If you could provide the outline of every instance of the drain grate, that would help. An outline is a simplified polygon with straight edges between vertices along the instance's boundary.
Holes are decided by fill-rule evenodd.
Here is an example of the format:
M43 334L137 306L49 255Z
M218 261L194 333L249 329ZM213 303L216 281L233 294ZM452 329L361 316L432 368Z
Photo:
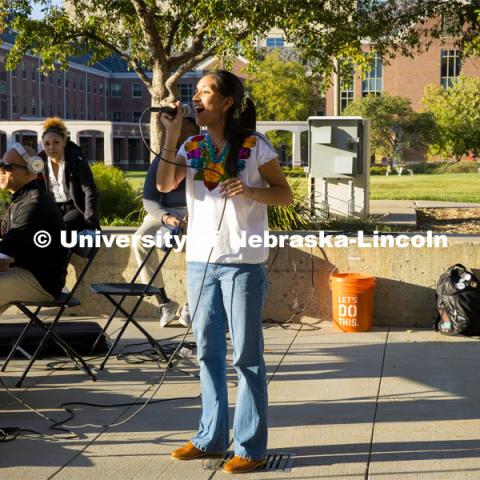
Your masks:
M295 454L291 452L276 452L267 454L267 462L264 467L263 467L255 471L280 471L287 472L291 471ZM227 452L223 457L206 460L203 464L204 469L209 470L222 470L225 463L229 461L234 456L233 452Z

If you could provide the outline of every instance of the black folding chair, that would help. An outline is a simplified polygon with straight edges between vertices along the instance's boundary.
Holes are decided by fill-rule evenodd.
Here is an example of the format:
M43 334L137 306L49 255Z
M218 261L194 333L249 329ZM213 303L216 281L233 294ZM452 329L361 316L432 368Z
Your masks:
M148 332L134 317L135 314L145 297L160 294L161 289L153 286L152 285L171 252L173 247L167 247L161 248L164 254L162 258L147 284L143 283L135 283L143 268L157 247L154 245L148 252L145 258L135 273L130 282L112 283L95 283L90 286L93 292L104 296L115 307L104 328L97 338L92 348L95 348L96 344L102 337L108 329L118 311L126 318L125 322L102 362L98 370L103 369L129 324L132 323L146 338L158 355L168 362L169 358L159 342L152 337ZM129 313L121 306L127 297L137 297L137 301ZM118 301L115 297L120 297Z
M83 358L66 342L55 333L54 329L64 312L66 308L74 307L80 305L80 301L74 297L74 294L97 254L98 248L92 247L82 247L76 246L70 252L68 258L68 263L70 263L71 257L75 254L87 260L80 272L71 291L67 293L61 292L53 301L35 302L13 302L12 304L22 311L30 320L26 325L7 357L0 371L5 371L6 367L17 350L21 352L30 359L29 363L16 385L17 387L21 386L25 378L47 342L50 338L59 346L77 367L85 372L93 381L97 379ZM39 344L34 353L30 356L20 345L33 324L40 326L45 332ZM42 308L54 308L57 307L60 309L51 323L45 323L39 317L39 313ZM35 307L37 308L33 311L27 307Z

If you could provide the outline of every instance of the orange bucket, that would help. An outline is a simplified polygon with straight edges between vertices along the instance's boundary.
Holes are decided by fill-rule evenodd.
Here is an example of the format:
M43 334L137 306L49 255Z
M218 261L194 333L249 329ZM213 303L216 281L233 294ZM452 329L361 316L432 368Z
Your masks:
M330 276L330 286L332 293L332 313L334 324L344 332L361 332L370 331L372 327L373 307L373 296L375 284L375 277L356 273L337 273Z

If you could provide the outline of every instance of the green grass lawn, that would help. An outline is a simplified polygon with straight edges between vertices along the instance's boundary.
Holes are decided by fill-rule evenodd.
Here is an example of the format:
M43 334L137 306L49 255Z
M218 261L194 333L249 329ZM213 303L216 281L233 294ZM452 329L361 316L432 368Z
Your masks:
M129 182L132 186L135 191L139 193L142 193L146 174L146 171L126 171L125 175Z
M370 176L371 187L370 199L411 200L438 200L464 202L480 202L480 174L464 173L458 174L416 175L412 176L408 175L400 176L393 175L389 176ZM143 186L146 172L133 172L125 172L135 191L141 193ZM307 195L307 178L294 178L288 177L290 184L295 186L302 194Z
M136 192L142 193L144 183L145 179L146 173L145 171L128 171L124 173L126 177ZM295 178L287 177L291 185L295 185L301 192L307 195L308 187L307 178Z
M411 200L435 200L465 202L480 202L480 174L464 173L460 174L450 174L402 176L371 176L370 179L371 186L370 199Z

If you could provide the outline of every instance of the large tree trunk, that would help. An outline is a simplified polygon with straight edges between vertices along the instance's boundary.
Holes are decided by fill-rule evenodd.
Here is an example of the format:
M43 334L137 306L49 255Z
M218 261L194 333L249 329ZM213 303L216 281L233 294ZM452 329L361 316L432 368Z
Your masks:
M157 63L152 70L151 107L157 107L163 105L168 102L173 100L169 98L169 93L165 87L165 81L168 75L167 70ZM154 152L159 155L163 141L163 137L164 131L160 119L160 113L151 113L150 120L150 147L154 153L151 153L150 162L155 157Z

